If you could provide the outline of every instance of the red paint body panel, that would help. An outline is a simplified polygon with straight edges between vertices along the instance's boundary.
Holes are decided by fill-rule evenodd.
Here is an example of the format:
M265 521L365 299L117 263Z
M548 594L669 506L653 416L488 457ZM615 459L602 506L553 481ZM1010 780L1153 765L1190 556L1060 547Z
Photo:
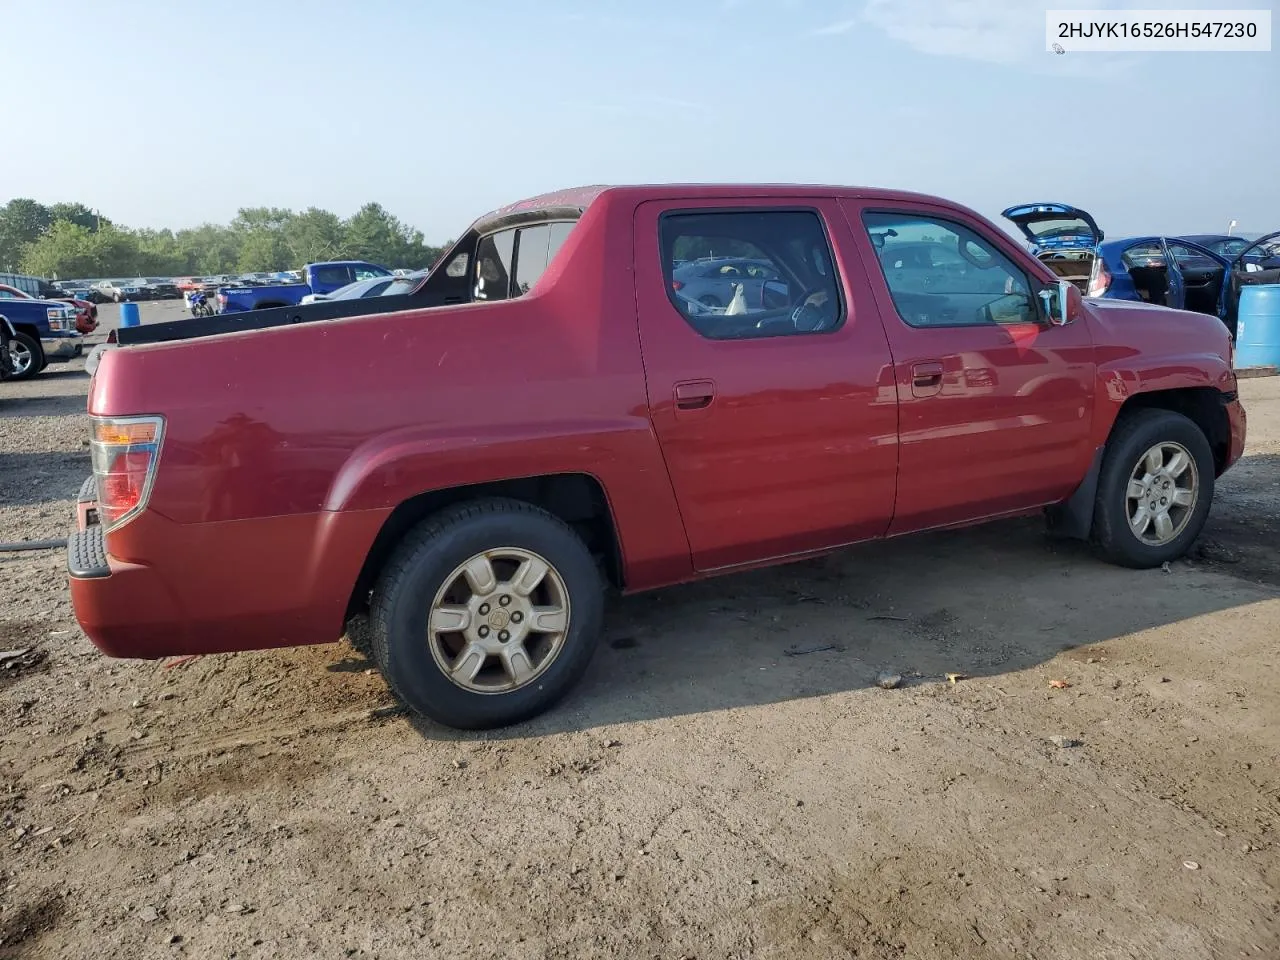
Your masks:
M749 340L709 340L697 334L668 298L658 256L637 257L635 280L643 352L649 383L649 404L691 544L694 568L705 571L813 551L884 535L892 515L897 467L897 406L892 389L892 360L874 300L868 294L858 261L846 262L850 246L847 227L829 196L756 201L758 207L801 204L819 211L831 236L848 306L844 325L826 334ZM642 249L657 236L659 214L673 206L691 210L723 203L691 195L640 204L635 217L636 248ZM715 395L709 406L692 412L675 408L675 384L701 379L714 383Z
M946 205L878 200L842 202L890 339L896 367L897 400L900 406L900 456L896 504L891 535L955 524L957 518L982 518L1030 510L1068 498L1088 469L1093 455L1090 430L1094 385L1092 330L1087 322L1063 325L911 327L900 319L861 218L864 208L948 219L985 234L1010 259L1026 268L1020 248L1003 233L984 230L983 219ZM939 384L918 389L913 382L918 371L941 373Z
M868 202L947 214L978 230L1032 276L1051 283L1057 279L995 226L964 207L923 195L831 187L660 186L570 190L551 199L587 205L582 218L534 289L518 299L360 317L111 350L104 354L90 389L89 411L98 415L162 414L167 420L156 479L146 511L106 536L111 576L70 581L77 616L92 641L109 655L149 657L333 641L373 540L396 505L425 492L519 477L572 473L594 476L607 494L629 592L675 583L730 567L755 566L889 534L973 522L1065 499L1079 485L1123 402L1136 392L1192 385L1235 390L1224 327L1211 318L1138 305L1078 304L1067 327L912 329L898 317L857 212ZM690 206L775 205L813 207L826 223L848 308L843 326L820 335L715 342L698 336L669 302L655 228L660 211ZM1244 447L1244 410L1230 403L1232 463ZM712 400L699 410L676 409L677 389ZM938 390L916 389L921 370Z

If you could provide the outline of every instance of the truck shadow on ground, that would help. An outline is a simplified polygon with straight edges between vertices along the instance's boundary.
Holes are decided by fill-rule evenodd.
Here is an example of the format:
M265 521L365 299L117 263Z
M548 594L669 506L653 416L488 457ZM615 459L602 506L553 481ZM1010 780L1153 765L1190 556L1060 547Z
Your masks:
M61 502L75 497L82 483L92 470L88 450L78 452L0 452L0 506L25 506Z
M486 739L514 739L813 697L872 687L883 670L903 676L903 685L943 681L949 671L976 678L1011 674L1041 665L1066 650L1117 640L1127 635L1279 596L1280 572L1230 558L1224 563L1201 554L1206 544L1231 558L1243 548L1230 542L1229 520L1216 519L1190 556L1164 570L1129 570L1099 561L1085 543L1047 539L1037 518L858 546L829 557L616 600L611 605L604 641L583 681L558 707L525 724L484 734ZM430 739L472 739L426 721L414 720L419 733Z
M0 419L34 417L52 417L82 414L87 412L85 395L70 396L10 397L0 397Z

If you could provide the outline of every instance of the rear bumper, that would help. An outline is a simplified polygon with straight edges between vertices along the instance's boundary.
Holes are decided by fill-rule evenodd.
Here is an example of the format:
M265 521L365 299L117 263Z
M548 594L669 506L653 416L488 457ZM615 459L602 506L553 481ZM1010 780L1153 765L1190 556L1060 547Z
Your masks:
M69 337L51 338L41 338L41 346L47 362L64 362L83 354L83 344L78 334Z
M148 659L168 656L241 651L332 642L340 639L346 605L367 551L386 514L379 512L304 515L181 525L146 512L107 538L97 518L96 491L91 480L82 487L76 509L76 531L68 538L67 563L70 592L76 620L94 645L107 656ZM131 559L112 554L112 549L124 549ZM146 560L127 553L142 548Z

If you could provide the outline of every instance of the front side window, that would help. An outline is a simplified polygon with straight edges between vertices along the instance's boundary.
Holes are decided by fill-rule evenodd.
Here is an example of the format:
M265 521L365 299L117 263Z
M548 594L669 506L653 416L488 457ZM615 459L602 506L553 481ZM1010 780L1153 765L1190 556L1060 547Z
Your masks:
M1169 251L1176 263L1180 266L1184 265L1201 266L1217 266L1204 253L1182 244L1169 243Z
M828 332L840 328L846 316L830 246L822 220L814 210L687 211L665 214L661 221L661 250L670 301L697 332L708 339L743 339Z
M902 213L866 212L862 219L879 259L881 270L896 308L903 322L912 327L946 327L1038 322L1041 316L1027 274L985 237L961 223L925 215Z

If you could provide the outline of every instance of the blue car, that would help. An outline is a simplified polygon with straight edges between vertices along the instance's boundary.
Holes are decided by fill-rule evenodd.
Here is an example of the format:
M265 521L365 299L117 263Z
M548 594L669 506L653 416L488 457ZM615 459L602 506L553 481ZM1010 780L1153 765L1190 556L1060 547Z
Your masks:
M1280 231L1250 242L1229 246L1236 253L1224 255L1197 241L1227 239L1208 235L1180 237L1144 236L1108 240L1088 212L1062 203L1031 203L1008 208L1002 214L1020 227L1033 253L1059 276L1076 284L1087 297L1140 301L1217 316L1235 337L1240 288L1246 285L1280 282Z

